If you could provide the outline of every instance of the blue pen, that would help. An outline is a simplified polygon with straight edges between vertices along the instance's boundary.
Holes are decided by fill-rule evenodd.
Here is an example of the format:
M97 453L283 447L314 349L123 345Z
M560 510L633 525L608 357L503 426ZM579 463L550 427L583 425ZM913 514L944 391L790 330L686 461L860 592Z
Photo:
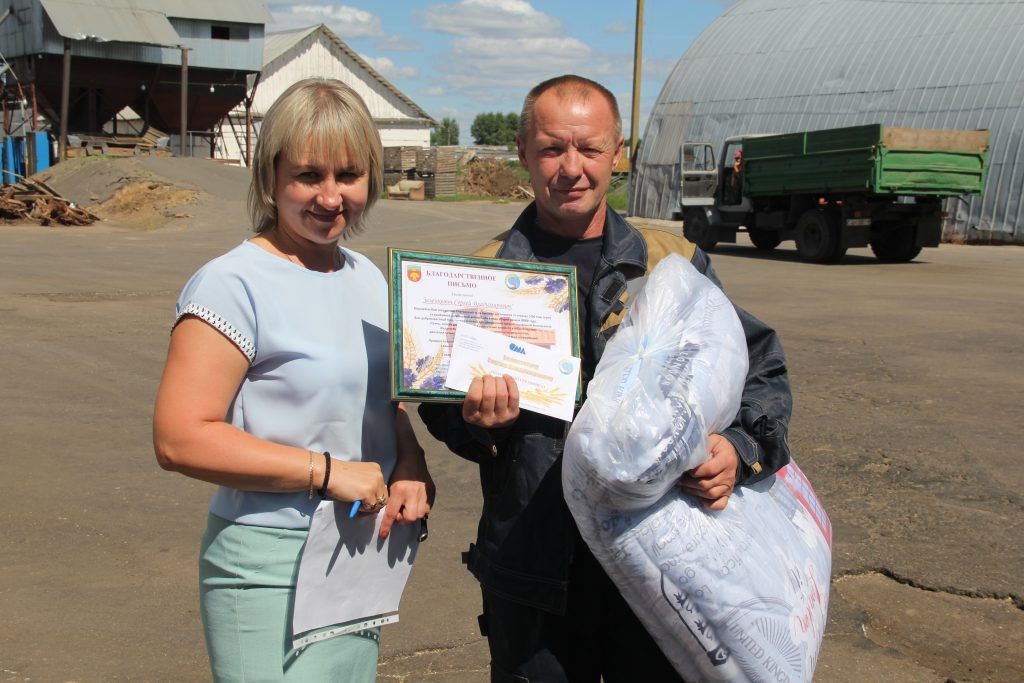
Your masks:
M357 514L363 501L357 500L352 502L352 506L350 510L349 517L354 518Z

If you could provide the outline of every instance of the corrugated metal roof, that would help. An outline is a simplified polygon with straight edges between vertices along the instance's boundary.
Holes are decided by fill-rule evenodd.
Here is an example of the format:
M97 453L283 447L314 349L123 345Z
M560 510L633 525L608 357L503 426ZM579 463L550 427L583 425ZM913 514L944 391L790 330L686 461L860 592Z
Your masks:
M649 117L638 162L631 211L639 215L668 218L678 204L677 183L671 167L683 138L713 142L717 153L725 137L749 133L791 132L879 122L894 126L990 130L990 165L986 195L953 205L956 215L946 230L973 239L1024 242L1024 43L1024 0L739 0L700 34L674 67Z
M176 0L172 3L165 0L39 0L61 36L69 39L102 42L126 42L170 47L181 45L182 41L167 17L200 20L263 25L266 15L264 3L258 0L218 0L212 3L205 0Z
M96 0L104 4L130 6L160 12L170 17L198 19L234 23L265 24L268 15L264 3L260 0Z
M263 65L265 67L273 62L285 52L297 44L310 34L316 31L320 26L312 26L304 28L288 31L269 33L265 35L264 42Z
M67 39L101 42L119 41L162 46L176 46L181 44L181 40L164 14L151 10L127 7L125 3L105 3L92 0L40 0L45 11L60 35Z
M278 60L287 59L289 51L313 33L320 32L331 42L335 44L343 53L358 64L372 78L380 83L400 100L414 110L419 116L428 121L434 126L439 124L426 112L363 59L323 23L317 26L284 32L266 34L264 41L264 72L269 71L268 67L276 66Z

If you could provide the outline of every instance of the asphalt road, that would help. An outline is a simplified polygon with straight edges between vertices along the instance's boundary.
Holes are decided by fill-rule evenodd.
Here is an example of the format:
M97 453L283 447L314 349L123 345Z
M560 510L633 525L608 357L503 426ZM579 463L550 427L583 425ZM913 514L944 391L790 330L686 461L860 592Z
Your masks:
M712 259L732 298L778 329L788 354L796 404L790 444L832 518L835 536L830 621L816 678L820 681L1024 681L1024 478L1018 446L1024 439L1024 352L1024 248L942 246L905 265L879 265L866 250L854 250L837 266L799 263L790 244L767 257L743 244L716 249ZM245 239L244 173L161 159L159 173L207 190L188 217L142 233L112 224L60 229L0 224L0 559L0 681L201 680L209 678L197 609L196 557L210 486L159 470L151 453L150 420L176 295L196 267ZM401 623L385 629L379 678L396 681L486 681L487 652L475 628L480 596L459 558L473 536L480 504L474 467L447 453L422 433L440 496L404 602ZM464 253L506 228L522 204L392 202L380 203L365 234L348 243L383 266L385 245Z

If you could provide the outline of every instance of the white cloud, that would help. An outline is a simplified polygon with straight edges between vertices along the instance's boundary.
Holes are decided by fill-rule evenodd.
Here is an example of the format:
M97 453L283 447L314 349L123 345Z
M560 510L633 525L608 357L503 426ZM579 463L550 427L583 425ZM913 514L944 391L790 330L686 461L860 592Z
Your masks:
M614 21L606 25L603 31L607 34L624 34L630 32L630 27L626 22L620 21Z
M645 83L657 83L658 90L678 62L679 57L664 57L662 58L651 58L643 60L643 69L642 73ZM651 87L649 84L644 87Z
M559 38L551 37L507 39L502 38L469 37L454 40L452 54L439 67L443 74L442 81L451 88L480 101L491 102L508 96L507 92L513 92L516 98L521 99L523 92L545 78L571 72L577 72L589 62L592 52L589 46L574 38Z
M467 36L486 35L512 37L524 35L537 36L557 36L562 34L562 24L558 19L535 9L530 3L523 0L461 0L457 3L432 5L421 13L425 27L438 32Z
M394 35L386 38L377 42L375 47L379 50L404 52L415 51L420 51L423 49L422 45L413 39L407 37Z
M366 62L381 74L389 79L393 79L414 78L418 76L418 68L411 66L398 66L390 59L386 57L372 57L365 55L360 55Z
M602 82L629 76L633 67L630 55L597 52L578 38L564 35L562 24L556 19L535 9L531 3L523 0L460 0L452 3L431 5L420 15L427 28L456 36L451 43L451 50L435 63L440 75L439 84L445 87L446 95L466 97L484 106L506 110L518 109L527 90L544 79L572 72Z
M444 88L440 86L429 86L420 89L421 94L428 96L440 96L446 93Z
M384 35L380 19L377 15L367 11L344 5L290 4L274 4L270 7L275 23L272 30L282 30L315 25L322 23L326 24L343 40L371 37L380 37Z

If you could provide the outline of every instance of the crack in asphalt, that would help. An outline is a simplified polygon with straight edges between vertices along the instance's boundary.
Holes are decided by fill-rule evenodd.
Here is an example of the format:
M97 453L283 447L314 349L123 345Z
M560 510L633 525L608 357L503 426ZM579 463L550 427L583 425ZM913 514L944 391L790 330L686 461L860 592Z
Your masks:
M389 664L394 664L427 655L441 654L454 651L472 644L477 641L469 641L452 645L422 649L380 660L378 669L378 679L393 681L397 683L404 683L409 678L414 676L421 677L425 675L429 677L434 674L467 673L486 673L489 669L470 666L465 668L448 669L444 671L434 671L403 673L380 673L379 668Z
M478 642L474 640L456 644L423 649L401 654L394 655L388 658L381 658L380 663L383 664L393 663L425 655L437 654L459 649Z
M457 645L442 647L429 648L421 650L416 650L405 654L399 655L389 658L382 658L380 663L391 663L426 655L441 653L458 649L466 644L461 645Z
M1002 593L991 591L978 591L947 586L935 586L923 583L912 578L900 574L886 567L871 568L871 569L851 571L836 574L833 578L833 582L843 579L860 577L872 574L880 574L898 583L929 592L933 592L972 598L1003 600L1010 600L1017 609L1024 611L1024 596L1013 593Z
M59 292L38 292L17 294L18 296L30 299L43 299L59 303L83 303L105 301L116 301L130 298L174 296L178 292L171 290L153 290L145 291L114 290L102 292L75 291Z

